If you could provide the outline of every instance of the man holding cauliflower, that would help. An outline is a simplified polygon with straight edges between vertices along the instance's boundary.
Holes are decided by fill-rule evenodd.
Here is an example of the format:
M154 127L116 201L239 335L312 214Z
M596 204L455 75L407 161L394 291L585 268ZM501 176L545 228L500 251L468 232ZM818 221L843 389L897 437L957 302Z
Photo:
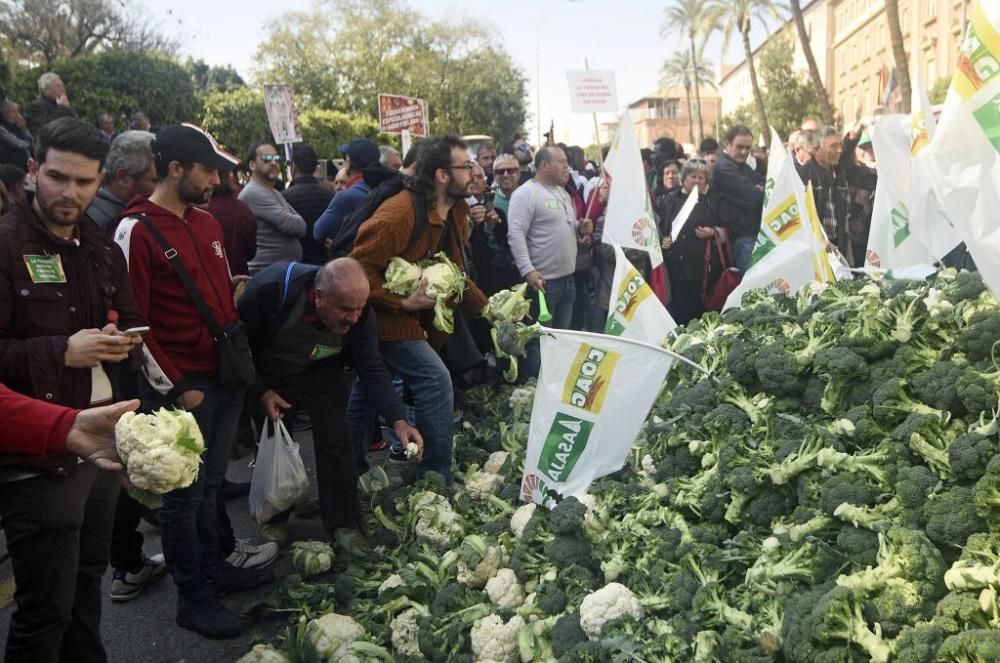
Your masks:
M278 420L289 407L303 408L310 416L315 453L320 512L325 529L332 537L339 528L360 529L361 516L354 448L345 416L349 391L344 372L345 363L352 366L373 403L404 444L416 444L419 456L423 443L420 433L406 422L405 411L380 356L375 316L368 302L370 285L360 264L352 258L338 258L322 266L283 262L277 263L256 274L237 303L241 318L248 327L258 371L258 382L250 391L270 419Z
M411 191L405 190L385 201L359 229L352 255L363 266L371 287L371 300L377 314L381 356L392 372L401 377L413 395L416 425L425 438L426 447L420 470L438 472L451 481L454 394L449 371L435 349L445 344L448 314L433 293L447 289L447 284L422 277L418 286L409 294L401 296L387 287L387 266L397 257L411 263L417 263L443 252L452 266L464 271L463 246L470 236L469 207L465 200L472 192L471 170L474 166L465 143L455 136L432 137L422 144ZM455 281L462 284L458 292L446 297L445 307L452 310L458 301L471 315L479 315L488 300L473 281ZM426 217L419 235L412 238L418 206ZM421 320L430 318L433 310L434 322Z

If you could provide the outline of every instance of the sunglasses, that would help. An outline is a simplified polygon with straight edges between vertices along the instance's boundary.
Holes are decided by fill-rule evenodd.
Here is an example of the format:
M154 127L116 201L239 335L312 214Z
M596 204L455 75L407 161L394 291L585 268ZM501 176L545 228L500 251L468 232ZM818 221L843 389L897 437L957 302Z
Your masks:
M494 173L498 175L502 175L513 174L519 172L519 168L494 168Z
M459 165L452 165L445 167L445 169L460 170L471 170L477 164L470 162L463 164Z
M281 161L281 156L276 154L272 155L261 155L260 160L266 163L272 163L272 162L276 163Z

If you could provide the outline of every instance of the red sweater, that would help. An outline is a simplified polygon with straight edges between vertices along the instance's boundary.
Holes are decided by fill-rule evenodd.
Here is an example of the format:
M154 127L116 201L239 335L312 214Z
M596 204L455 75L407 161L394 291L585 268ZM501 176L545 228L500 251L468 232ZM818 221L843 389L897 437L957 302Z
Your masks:
M221 327L238 319L221 226L209 213L192 206L187 207L184 219L148 200L134 200L124 212L115 234L115 240L125 253L134 295L138 306L151 328L144 338L146 350L144 372L149 382L156 390L173 400L190 387L185 378L190 374L210 375L215 373L218 366L216 345L211 332L153 235L134 215L143 213L153 222L180 257L181 263L193 280Z
M69 408L40 401L10 390L0 384L0 452L7 454L29 454L35 456L43 456L65 453L66 438L79 411Z

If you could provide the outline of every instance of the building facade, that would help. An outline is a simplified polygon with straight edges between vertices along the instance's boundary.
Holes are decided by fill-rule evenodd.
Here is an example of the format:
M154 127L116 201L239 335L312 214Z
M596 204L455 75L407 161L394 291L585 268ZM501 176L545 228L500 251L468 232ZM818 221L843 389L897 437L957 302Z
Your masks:
M639 147L650 147L657 138L670 138L691 148L696 147L691 130L692 123L696 135L698 130L697 123L696 101L692 92L691 106L694 116L689 123L688 104L685 90L678 88L665 88L630 103L627 112L632 121ZM716 122L720 119L722 102L715 90L707 86L700 91L702 112L702 122L705 136L716 134ZM608 136L613 136L617 128L617 121L603 125Z

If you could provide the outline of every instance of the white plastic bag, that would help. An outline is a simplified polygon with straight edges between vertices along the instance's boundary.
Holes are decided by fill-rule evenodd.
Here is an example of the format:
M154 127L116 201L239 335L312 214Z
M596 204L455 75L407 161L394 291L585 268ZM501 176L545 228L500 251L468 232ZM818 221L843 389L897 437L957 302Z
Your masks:
M281 421L274 423L266 421L262 430L249 493L249 511L259 523L267 522L276 515L291 508L308 487L308 478L299 451L299 445L293 441L291 435Z

